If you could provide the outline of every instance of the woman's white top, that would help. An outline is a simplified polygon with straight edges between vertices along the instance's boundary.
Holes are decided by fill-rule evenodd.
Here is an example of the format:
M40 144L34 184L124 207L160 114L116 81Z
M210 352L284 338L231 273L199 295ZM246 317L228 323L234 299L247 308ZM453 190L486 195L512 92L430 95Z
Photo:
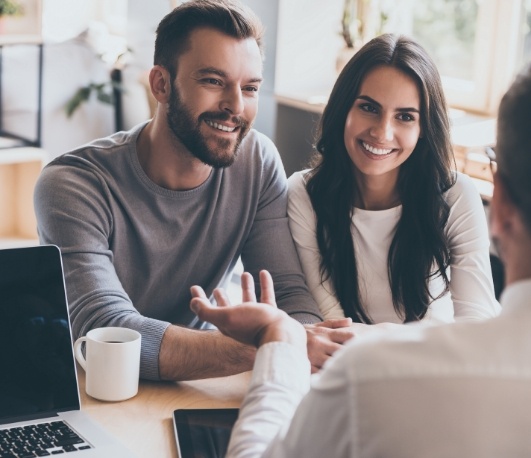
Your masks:
M490 242L486 217L480 196L471 179L466 175L457 172L456 184L444 195L451 209L445 230L451 256L448 274L450 279L450 292L432 302L423 321L432 323L483 319L498 315L501 309L495 298L489 254ZM371 211L356 208L353 213L351 229L355 250L361 301L366 311L375 323L402 323L401 319L394 310L387 266L388 253L402 210L402 205L387 210ZM344 312L335 295L334 288L330 280L322 281L319 267L321 258L316 239L316 216L306 189L305 170L294 174L289 178L288 213L290 226L308 286L326 319L344 317ZM429 286L432 297L438 297L444 288L444 282L439 275L432 279Z

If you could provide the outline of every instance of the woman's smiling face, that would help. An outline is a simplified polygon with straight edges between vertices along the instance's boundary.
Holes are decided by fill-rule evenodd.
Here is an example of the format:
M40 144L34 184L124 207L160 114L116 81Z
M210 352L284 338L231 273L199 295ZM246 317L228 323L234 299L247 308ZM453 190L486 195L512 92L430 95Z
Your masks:
M407 160L413 151L421 134L420 121L420 95L416 82L409 76L394 67L386 66L378 66L367 74L361 85L360 91L346 118L344 133L345 147L355 167L355 173L365 176L380 176L396 180L400 166Z

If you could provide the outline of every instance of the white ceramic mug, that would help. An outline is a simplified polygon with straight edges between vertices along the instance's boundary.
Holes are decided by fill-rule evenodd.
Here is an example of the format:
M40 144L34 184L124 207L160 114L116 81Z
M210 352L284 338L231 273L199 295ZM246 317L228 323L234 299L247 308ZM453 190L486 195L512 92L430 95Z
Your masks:
M140 333L132 329L117 327L96 328L88 332L86 336L77 339L74 345L74 351L76 359L86 373L86 379L85 388L88 395L94 398L105 401L120 401L128 399L136 395L138 391L141 341ZM82 353L81 345L85 341L86 352L86 360Z

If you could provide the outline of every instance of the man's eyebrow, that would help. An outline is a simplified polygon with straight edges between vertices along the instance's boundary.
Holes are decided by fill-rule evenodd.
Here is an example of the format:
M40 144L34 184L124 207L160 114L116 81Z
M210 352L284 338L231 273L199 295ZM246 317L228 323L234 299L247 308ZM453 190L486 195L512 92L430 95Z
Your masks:
M214 74L222 78L226 78L228 77L227 73L220 69L213 67L208 67L200 69L197 72L198 76L205 76ZM264 80L262 77L254 77L249 80L248 83L260 83Z
M225 77L228 75L223 71L214 67L205 67L207 68L202 68L197 71L198 75L202 75L215 74L221 77Z
M371 97L365 95L361 95L356 98L359 99L365 100L375 105L381 109L382 105ZM421 111L417 108L411 107L400 107L402 108L398 108L394 111L401 112L414 112L418 113Z

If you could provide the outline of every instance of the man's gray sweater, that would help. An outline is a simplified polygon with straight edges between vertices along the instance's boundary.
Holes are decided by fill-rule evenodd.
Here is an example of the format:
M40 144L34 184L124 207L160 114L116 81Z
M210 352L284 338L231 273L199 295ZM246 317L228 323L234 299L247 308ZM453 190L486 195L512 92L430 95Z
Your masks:
M289 230L286 213L287 182L278 151L268 138L252 129L243 141L234 164L226 169L213 169L209 178L197 188L186 191L173 191L158 186L147 177L138 161L136 143L144 123L127 132L121 132L89 144L55 159L42 172L35 191L35 207L41 244L57 244L62 252L74 339L93 328L104 326L123 326L138 330L142 335L141 378L159 379L158 357L163 334L170 323L196 327L201 325L189 308L191 285L201 285L209 297L215 287L226 286L240 254L245 269L257 279L259 270L268 269L273 276L278 306L302 323L315 323L322 319L317 307L306 286Z

